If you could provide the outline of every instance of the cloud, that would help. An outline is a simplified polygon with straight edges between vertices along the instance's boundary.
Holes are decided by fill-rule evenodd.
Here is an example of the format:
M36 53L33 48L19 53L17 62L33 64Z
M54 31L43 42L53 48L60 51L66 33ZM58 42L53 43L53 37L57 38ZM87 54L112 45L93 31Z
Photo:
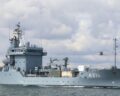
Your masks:
M109 60L106 56L106 60L105 62L104 58L98 60L98 58L94 55L99 53L99 51L109 52L112 53L113 51L113 41L112 41L115 36L119 37L120 35L120 9L119 5L120 1L118 0L43 0L9 0L1 0L0 5L1 6L0 11L0 41L4 41L5 42L1 42L1 48L0 53L3 54L8 47L9 30L11 33L14 28L16 23L20 21L21 23L22 28L25 33L25 37L24 35L26 41L31 41L31 43L34 43L40 46L43 46L48 52L48 58L52 56L60 57L64 57L69 56L71 60L72 63L76 63L79 64L80 62L87 63L102 63L107 62L108 59ZM110 63L112 63L112 61L108 61Z
M67 35L71 32L71 28L68 26L64 24L62 24L60 25L55 27L51 32L51 34L58 35L63 35L61 36Z

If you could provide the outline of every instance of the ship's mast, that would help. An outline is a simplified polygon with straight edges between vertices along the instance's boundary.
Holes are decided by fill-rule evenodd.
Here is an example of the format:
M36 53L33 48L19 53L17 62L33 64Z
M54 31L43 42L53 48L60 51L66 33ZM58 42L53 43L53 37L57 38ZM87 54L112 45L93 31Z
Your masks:
M114 66L116 70L117 66L117 46L118 48L117 43L117 38L114 38Z
M22 27L20 25L20 21L16 26L16 29L14 30L12 38L10 39L11 43L11 46L14 47L19 47L20 42L20 38L21 40L23 33L22 35L22 31L20 27Z
M19 41L22 37L22 32L20 24L20 22L18 22L17 26L16 24L16 29L14 29L13 35L17 37L17 38Z

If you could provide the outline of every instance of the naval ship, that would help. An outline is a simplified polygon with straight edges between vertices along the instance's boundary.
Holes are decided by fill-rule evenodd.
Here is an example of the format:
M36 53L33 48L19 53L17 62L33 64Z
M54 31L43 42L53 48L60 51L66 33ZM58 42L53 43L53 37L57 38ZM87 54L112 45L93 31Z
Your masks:
M20 23L16 26L15 30L11 33L13 34L11 38L9 39L10 41L10 45L7 51L6 55L5 60L3 60L4 65L0 70L0 85L12 85L37 86L72 86L91 87L120 87L120 70L116 65L116 40L118 39L115 39L115 66L112 67L108 69L100 69L87 67L83 66L79 66L79 68L68 68L68 57L64 58L64 64L62 65L53 66L50 64L45 66L42 64L43 58L43 56L46 56L47 54L42 47L39 47L35 45L30 44L30 42L24 43L26 44L21 45L21 40L23 35L23 31L21 29ZM54 59L55 60L50 59L52 64L52 62L56 60ZM102 55L103 55L102 51L101 54Z

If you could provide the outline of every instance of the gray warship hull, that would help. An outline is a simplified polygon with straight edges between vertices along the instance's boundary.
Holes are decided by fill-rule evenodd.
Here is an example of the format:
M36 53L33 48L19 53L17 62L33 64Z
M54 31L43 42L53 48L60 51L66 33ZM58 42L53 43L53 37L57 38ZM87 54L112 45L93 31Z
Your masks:
M3 85L22 85L27 86L31 85L36 86L73 86L90 87L120 87L120 69L116 69L116 72L111 71L113 70L108 70L102 69L104 70L93 70L86 72L83 73L78 75L77 77L39 77L35 76L37 77L27 76L29 77L24 76L19 72L15 71L17 70L12 70L8 72L0 72L0 84Z

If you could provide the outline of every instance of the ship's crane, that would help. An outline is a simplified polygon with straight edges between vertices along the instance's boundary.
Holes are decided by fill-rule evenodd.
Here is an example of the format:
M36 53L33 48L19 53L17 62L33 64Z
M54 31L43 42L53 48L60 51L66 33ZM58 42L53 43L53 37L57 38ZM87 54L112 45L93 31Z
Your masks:
M62 60L64 60L64 65L63 65L65 69L67 69L68 63L69 58L67 57L66 57Z

